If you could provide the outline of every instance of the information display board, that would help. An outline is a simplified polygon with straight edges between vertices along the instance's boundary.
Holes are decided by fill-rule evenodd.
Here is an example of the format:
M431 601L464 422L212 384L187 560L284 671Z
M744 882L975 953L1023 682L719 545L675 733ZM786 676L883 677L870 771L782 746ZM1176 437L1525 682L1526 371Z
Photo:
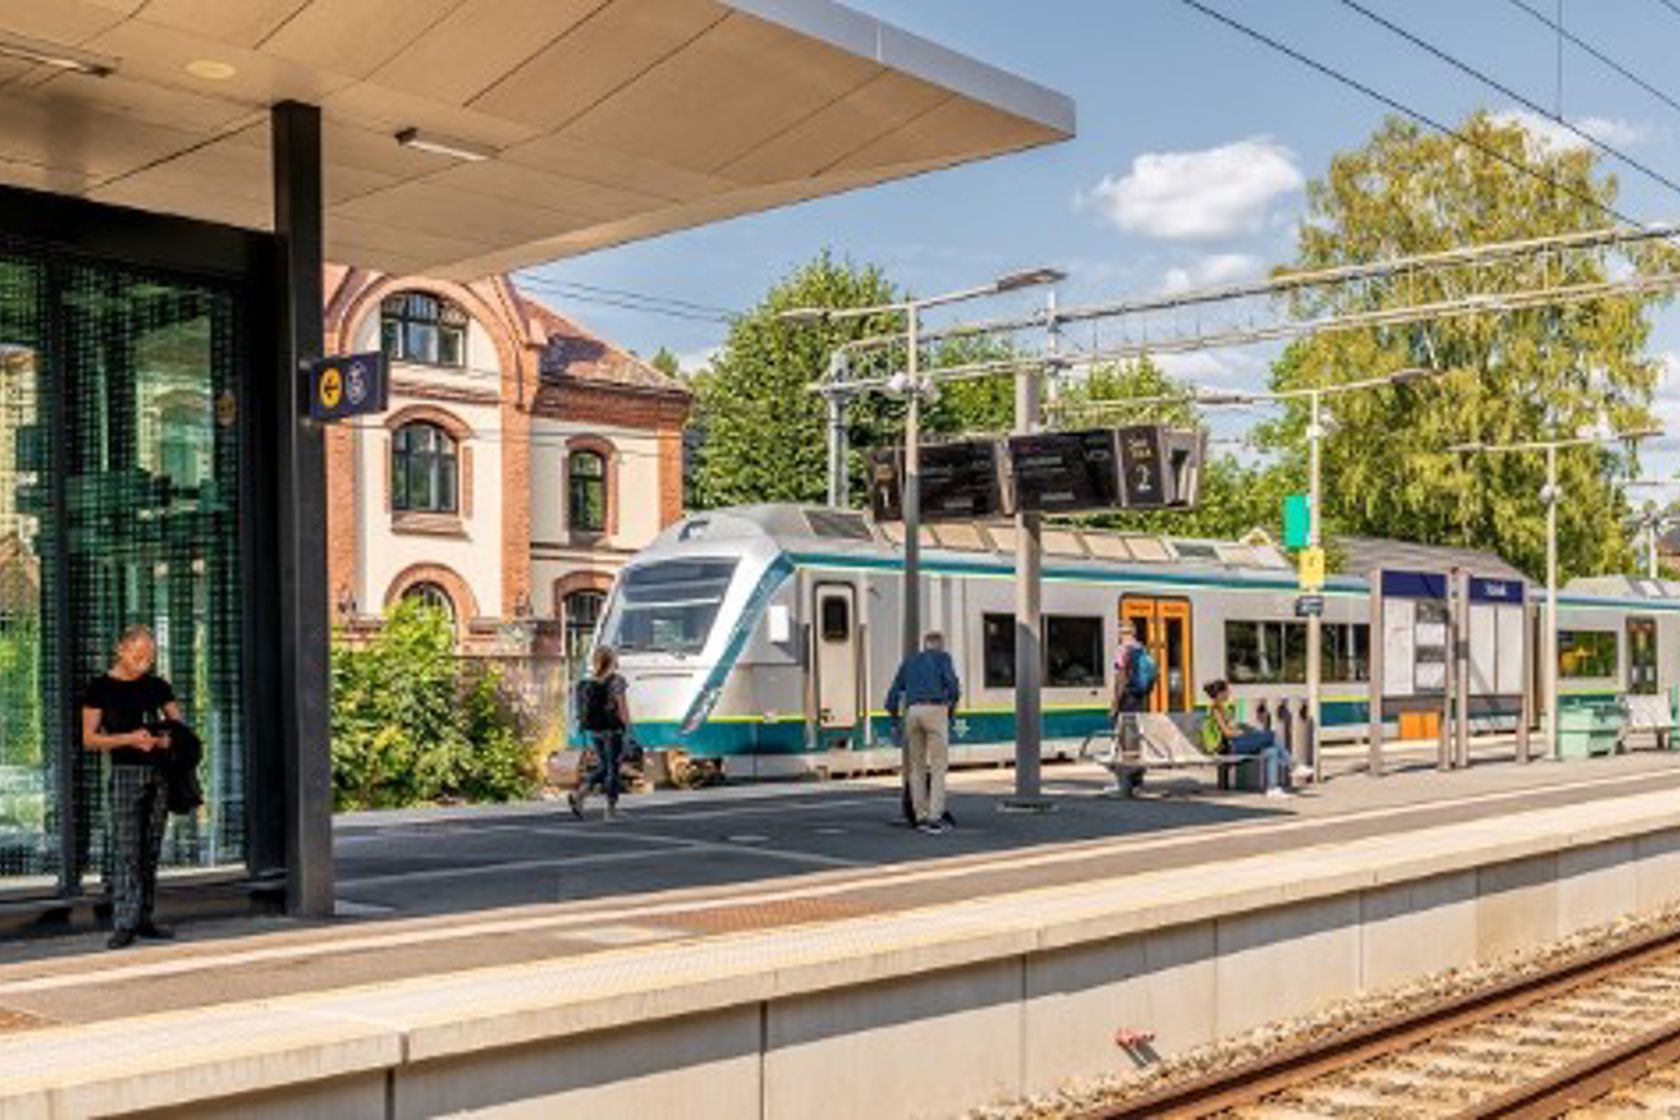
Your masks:
M999 516L1003 511L999 443L991 439L927 445L920 449L919 478L920 509L922 521L961 520ZM904 459L901 449L886 449L871 453L871 506L877 521L901 520Z
M1116 431L1108 429L1071 432L1047 432L1009 438L1008 447L1016 509L1031 512L1065 512L1118 506L1120 498Z
M1130 508L1156 508L1166 505L1170 499L1166 469L1166 451L1163 438L1163 429L1156 424L1118 428L1123 504Z

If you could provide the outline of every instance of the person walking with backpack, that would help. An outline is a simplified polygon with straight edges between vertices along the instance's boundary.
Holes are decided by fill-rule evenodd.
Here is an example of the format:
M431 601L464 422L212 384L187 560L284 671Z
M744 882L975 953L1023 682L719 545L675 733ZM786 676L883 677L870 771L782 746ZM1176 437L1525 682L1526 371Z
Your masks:
M618 819L619 813L617 805L621 789L620 769L630 725L630 713L627 699L628 683L617 671L617 656L609 646L596 646L592 658L592 674L579 682L576 698L582 729L590 736L596 757L596 767L579 787L568 794L569 807L576 818L583 819L585 801L590 793L598 789L606 795L606 820Z
M1127 622L1122 622L1119 629L1119 645L1115 660L1115 688L1110 713L1122 759L1135 759L1138 753L1138 734L1137 713L1146 712L1158 675L1158 666L1148 648L1138 640L1134 626ZM1135 793L1142 783L1143 769L1135 768L1128 772L1128 794Z

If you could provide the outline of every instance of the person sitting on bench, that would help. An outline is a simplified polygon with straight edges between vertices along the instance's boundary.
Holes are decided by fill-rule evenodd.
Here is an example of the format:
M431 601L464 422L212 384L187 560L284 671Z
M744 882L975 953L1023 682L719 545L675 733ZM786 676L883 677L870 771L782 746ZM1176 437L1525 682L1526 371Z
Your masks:
M1288 795L1287 783L1291 770L1291 757L1272 731L1259 728L1244 728L1237 721L1231 709L1231 690L1227 681L1220 679L1208 683L1204 689L1211 702L1201 726L1201 746L1209 755L1255 756L1261 769L1263 782L1267 797L1281 798Z

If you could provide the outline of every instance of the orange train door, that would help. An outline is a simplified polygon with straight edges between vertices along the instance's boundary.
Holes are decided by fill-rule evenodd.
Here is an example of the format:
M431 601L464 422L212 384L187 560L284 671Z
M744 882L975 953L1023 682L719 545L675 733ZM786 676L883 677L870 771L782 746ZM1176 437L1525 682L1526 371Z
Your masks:
M1157 712L1188 712L1194 710L1192 606L1188 600L1172 598L1146 598L1127 596L1120 601L1120 619L1133 625L1138 638L1151 652L1159 671L1148 709Z

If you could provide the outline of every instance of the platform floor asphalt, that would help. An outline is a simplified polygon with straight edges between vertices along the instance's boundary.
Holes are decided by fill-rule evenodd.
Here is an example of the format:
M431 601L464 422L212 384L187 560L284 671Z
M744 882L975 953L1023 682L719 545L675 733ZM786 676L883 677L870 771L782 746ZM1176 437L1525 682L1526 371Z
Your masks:
M1133 801L1101 797L1108 775L1088 763L1046 767L1044 784L1056 807L1045 815L1001 812L997 806L1014 779L1008 770L965 771L952 778L958 830L935 838L908 830L899 820L895 778L660 793L626 799L624 820L573 819L563 803L346 815L336 827L341 917L334 921L220 920L187 924L176 942L110 954L93 934L0 945L0 1031L253 999L766 927L871 915L1012 891L1173 868L1204 875L1222 860L1554 806L1680 788L1680 755L1649 752L1577 762L1516 764L1491 751L1468 770L1440 773L1422 751L1378 780L1349 771L1358 758L1344 754L1327 784L1288 800L1219 793L1189 777L1153 782L1147 796Z

